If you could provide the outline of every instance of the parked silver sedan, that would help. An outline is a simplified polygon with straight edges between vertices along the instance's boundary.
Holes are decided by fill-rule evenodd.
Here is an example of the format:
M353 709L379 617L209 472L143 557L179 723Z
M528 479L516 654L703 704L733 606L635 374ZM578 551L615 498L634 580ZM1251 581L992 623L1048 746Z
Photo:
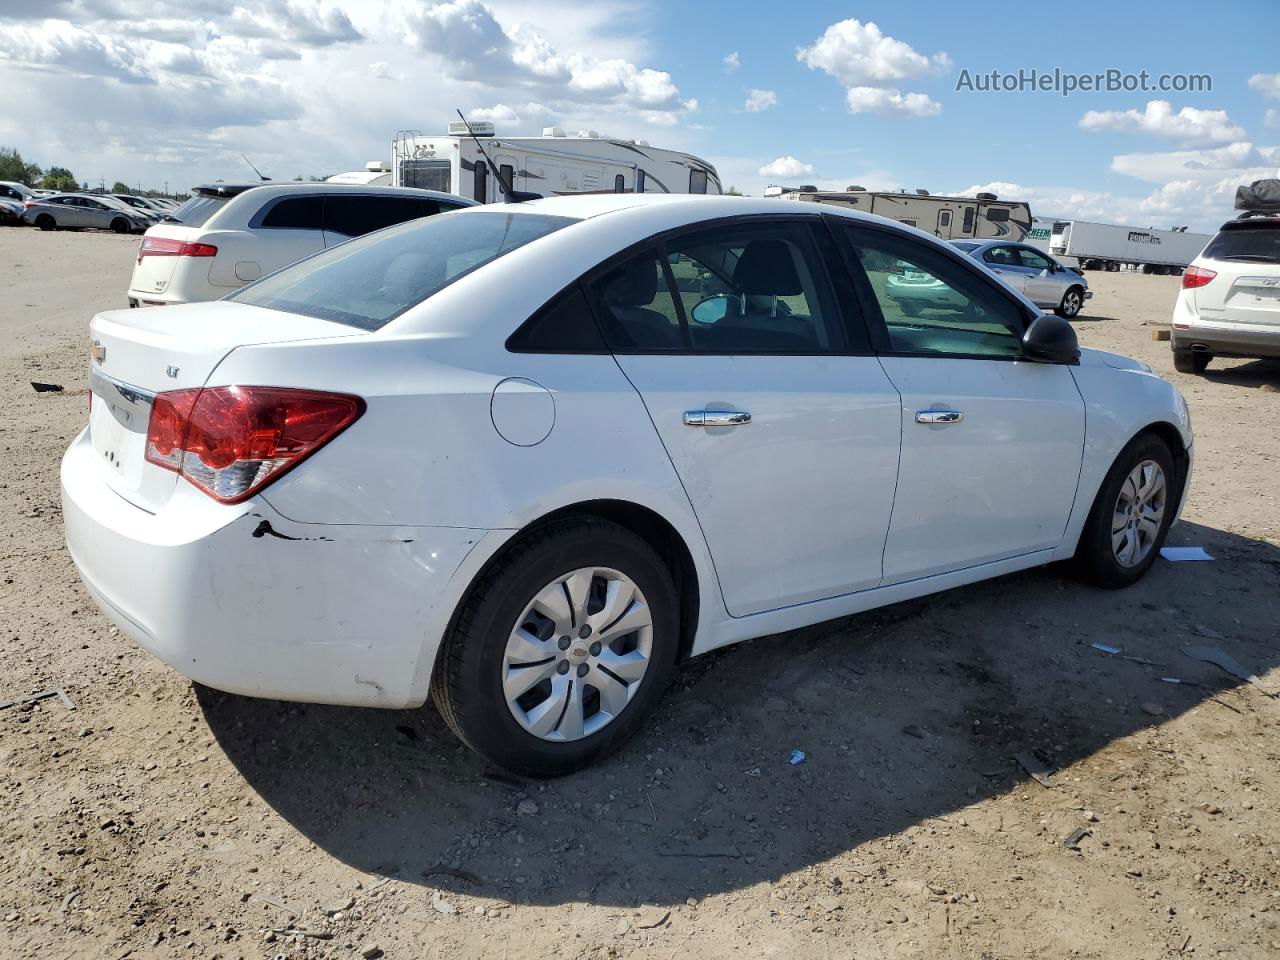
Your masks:
M120 233L145 231L155 220L151 217L117 201L113 197L65 193L47 197L34 197L25 202L23 220L43 230L92 228L107 229Z
M1078 315L1084 304L1092 295L1086 279L1076 271L1064 266L1032 246L1011 242L958 240L951 242L953 246L987 266L1007 284L1043 309L1051 309L1064 318L1071 319ZM925 309L958 309L963 305L951 302L953 295L947 286L929 274L905 264L886 275L885 289L907 316L920 316Z

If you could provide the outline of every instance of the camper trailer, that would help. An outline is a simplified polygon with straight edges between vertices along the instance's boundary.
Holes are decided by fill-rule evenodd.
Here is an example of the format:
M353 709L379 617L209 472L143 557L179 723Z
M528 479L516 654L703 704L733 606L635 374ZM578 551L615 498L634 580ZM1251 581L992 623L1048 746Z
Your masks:
M979 193L974 197L939 196L920 189L913 193L869 191L859 186L850 186L844 191L823 192L809 185L795 188L769 186L764 195L842 206L886 217L921 229L943 239L991 239L1024 240L1031 229L1032 218L1029 206L1026 202L1002 201L993 193Z
M360 185L379 186L390 185L392 180L392 167L385 161L376 161L368 161L363 170L353 171L337 174L327 178L325 182L353 185Z
M675 193L718 194L723 191L713 165L692 155L652 147L646 142L608 138L588 129L571 137L558 127L545 128L541 137L498 137L491 122L471 122L450 122L447 135L428 135L408 130L398 133L393 143L392 179L395 186L419 187L456 194L482 202L502 202L511 192L522 198L581 193Z

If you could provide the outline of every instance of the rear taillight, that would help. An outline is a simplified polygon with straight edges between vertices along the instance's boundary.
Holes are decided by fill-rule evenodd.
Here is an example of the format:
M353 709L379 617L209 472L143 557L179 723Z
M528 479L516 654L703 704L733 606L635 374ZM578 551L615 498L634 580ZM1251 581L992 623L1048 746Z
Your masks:
M170 238L149 236L144 238L139 248L137 262L141 263L143 257L152 256L212 257L217 255L217 247L209 244L184 241Z
M1181 285L1183 289L1194 289L1204 286L1216 277L1216 271L1196 266L1189 266L1183 272Z
M158 393L151 410L145 456L148 461L179 473L200 490L222 503L236 503L251 496L306 458L359 418L366 407L362 399L349 395L286 388L230 386Z

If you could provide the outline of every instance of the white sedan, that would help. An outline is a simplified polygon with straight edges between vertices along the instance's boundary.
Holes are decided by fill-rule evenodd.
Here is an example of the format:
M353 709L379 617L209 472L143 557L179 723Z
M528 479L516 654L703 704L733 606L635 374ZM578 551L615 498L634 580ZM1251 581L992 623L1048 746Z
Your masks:
M92 320L91 423L66 452L61 475L68 546L86 585L108 616L132 639L197 682L245 695L398 709L433 700L460 739L496 763L529 776L563 774L609 753L637 729L683 656L1064 559L1102 587L1124 587L1145 574L1181 506L1191 469L1192 433L1183 397L1139 361L1079 348L1067 320L1043 314L972 259L912 227L828 207L729 197L586 195L466 209L390 228L315 255L215 303L102 313ZM955 288L954 309L909 317L885 291L889 274L905 263Z

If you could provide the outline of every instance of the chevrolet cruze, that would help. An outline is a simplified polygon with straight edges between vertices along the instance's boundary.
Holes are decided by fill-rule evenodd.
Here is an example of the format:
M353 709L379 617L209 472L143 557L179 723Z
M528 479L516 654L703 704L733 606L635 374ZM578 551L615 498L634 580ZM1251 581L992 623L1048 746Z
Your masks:
M559 775L608 754L639 727L681 657L1062 559L1105 588L1131 584L1147 571L1182 503L1192 463L1192 436L1184 399L1140 362L1079 347L1067 321L1044 313L961 252L905 225L828 207L732 197L587 195L449 212L354 239L266 277L219 302L103 313L92 319L91 422L66 453L61 472L67 542L89 592L125 634L197 682L244 695L401 709L432 700L459 738L491 760L525 775ZM948 307L913 316L886 290L903 263L952 288Z

